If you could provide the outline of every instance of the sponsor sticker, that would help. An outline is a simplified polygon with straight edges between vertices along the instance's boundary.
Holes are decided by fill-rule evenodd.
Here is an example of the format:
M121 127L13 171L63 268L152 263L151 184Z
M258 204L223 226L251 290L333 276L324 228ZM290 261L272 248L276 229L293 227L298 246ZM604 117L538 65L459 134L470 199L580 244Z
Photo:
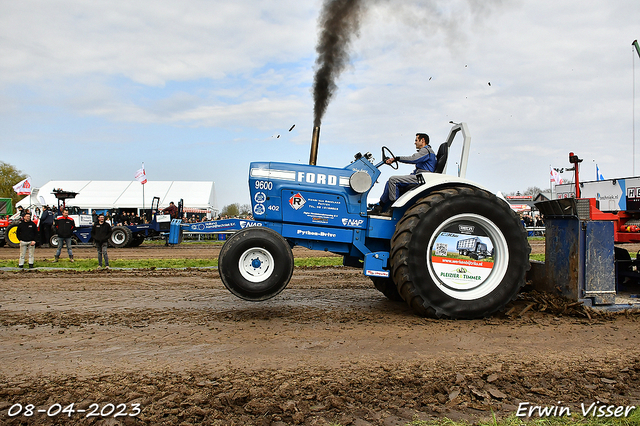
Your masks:
M389 272L385 271L367 270L366 269L365 275L370 276L389 277Z
M302 208L306 202L305 198L299 193L294 194L289 200L290 205L294 210L298 210Z
M439 233L429 251L433 272L437 279L446 286L460 290L472 289L482 284L489 276L494 266L494 248L491 240L480 227L474 224L462 223L456 223Z

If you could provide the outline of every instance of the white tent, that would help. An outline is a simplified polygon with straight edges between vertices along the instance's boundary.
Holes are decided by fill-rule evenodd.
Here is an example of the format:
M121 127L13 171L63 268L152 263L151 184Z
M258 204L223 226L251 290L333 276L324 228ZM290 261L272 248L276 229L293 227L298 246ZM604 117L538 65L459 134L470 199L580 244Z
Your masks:
M68 205L90 210L103 209L130 208L143 209L143 185L136 181L50 181L41 187L34 189L32 195L22 199L15 205L27 208L31 204L38 206L42 205L57 206L57 200L53 192L54 188L79 194L73 199L66 200ZM153 197L160 197L160 208L167 207L172 200L177 205L181 198L186 208L193 208L214 211L218 211L214 182L178 181L148 181L144 186L144 208L150 209Z

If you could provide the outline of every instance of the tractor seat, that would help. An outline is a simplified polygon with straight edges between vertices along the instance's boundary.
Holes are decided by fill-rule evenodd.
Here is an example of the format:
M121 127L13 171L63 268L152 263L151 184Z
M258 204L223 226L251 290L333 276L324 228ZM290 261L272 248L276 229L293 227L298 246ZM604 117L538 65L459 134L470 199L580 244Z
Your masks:
M442 174L446 165L448 157L448 143L444 142L439 146L438 151L436 155L437 161L435 169L433 173L438 173Z

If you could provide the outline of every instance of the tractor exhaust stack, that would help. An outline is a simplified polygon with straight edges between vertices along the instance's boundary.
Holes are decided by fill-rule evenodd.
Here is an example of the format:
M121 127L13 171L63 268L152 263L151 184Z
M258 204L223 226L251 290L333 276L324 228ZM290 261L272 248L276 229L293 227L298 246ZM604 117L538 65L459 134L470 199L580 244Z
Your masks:
M315 126L313 130L312 140L311 145L311 149L310 156L309 165L316 165L317 159L319 139L320 132L320 128L319 126Z

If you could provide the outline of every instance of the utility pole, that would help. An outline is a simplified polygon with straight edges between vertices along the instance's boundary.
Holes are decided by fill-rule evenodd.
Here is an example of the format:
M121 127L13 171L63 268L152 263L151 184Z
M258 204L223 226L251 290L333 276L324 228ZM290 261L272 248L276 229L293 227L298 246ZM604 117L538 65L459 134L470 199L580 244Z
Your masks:
M632 166L633 172L633 176L636 176L635 171L635 55L631 55L633 56L632 62L633 60L633 65L632 69L633 75L633 92L632 97L633 95L632 118L632 127L633 149L633 168ZM634 40L632 43L639 57L640 57L640 47L637 40Z

